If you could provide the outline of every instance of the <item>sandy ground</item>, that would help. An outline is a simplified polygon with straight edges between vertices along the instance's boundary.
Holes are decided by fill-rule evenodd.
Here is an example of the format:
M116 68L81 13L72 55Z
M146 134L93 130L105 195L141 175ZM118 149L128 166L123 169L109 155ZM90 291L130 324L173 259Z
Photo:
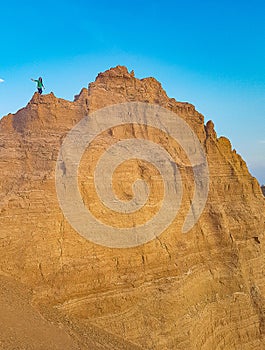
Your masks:
M8 277L0 275L0 350L100 350L105 350L109 349L116 350L138 350L142 348L102 329L97 327L86 320L86 321L65 319L61 314L57 314L54 309L45 308L41 312L31 304L32 294L24 285Z
M7 350L24 350L28 349L41 350L54 350L61 349L70 350L80 349L77 343L66 331L63 325L53 324L42 317L42 315L30 304L31 295L30 291L26 289L23 285L7 277L0 276L0 349Z

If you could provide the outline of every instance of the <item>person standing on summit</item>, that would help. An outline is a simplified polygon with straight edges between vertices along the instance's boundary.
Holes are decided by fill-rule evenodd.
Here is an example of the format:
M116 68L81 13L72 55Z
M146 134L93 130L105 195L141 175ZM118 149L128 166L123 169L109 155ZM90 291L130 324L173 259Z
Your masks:
M38 80L32 79L31 80L37 83L37 87L39 95L40 94L42 94L43 90L44 89L45 89L44 85L43 84L42 77L38 77L40 78Z

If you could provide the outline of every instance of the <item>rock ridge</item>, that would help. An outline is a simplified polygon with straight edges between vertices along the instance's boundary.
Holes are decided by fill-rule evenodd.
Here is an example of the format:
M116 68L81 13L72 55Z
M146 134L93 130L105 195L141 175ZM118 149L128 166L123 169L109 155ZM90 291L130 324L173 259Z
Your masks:
M138 79L123 66L118 66L98 75L96 80L81 90L72 102L57 98L52 93L40 96L36 93L26 106L16 113L5 116L0 122L0 273L23 283L33 291L32 303L41 310L60 311L69 322L83 344L88 344L86 329L103 338L98 349L121 348L124 338L124 348L205 350L220 349L265 349L265 281L264 264L265 200L257 180L249 173L246 163L232 147L227 137L217 137L212 120L204 124L204 118L192 104L169 98L159 82L153 78ZM133 137L147 139L158 143L172 154L178 164L184 164L180 170L183 181L183 200L177 217L160 236L144 245L128 249L116 249L100 246L84 239L71 227L59 207L55 185L55 167L60 147L68 132L86 115L107 106L130 101L136 101L156 104L176 113L187 122L197 136L207 156L210 178L208 199L202 216L188 235L181 234L181 228L194 192L194 178L181 147L151 128L134 125L112 128L110 132L102 133L86 151L80 164L80 176L79 187L84 201L99 218L117 224L118 228L130 222L131 217L119 215L109 211L99 203L92 179L92 175L96 160L108 143ZM156 212L162 197L161 181L157 172L145 163L135 160L118 168L112 181L117 195L122 201L132 197L132 183L139 177L151 183L150 206L133 217L133 223L139 224Z

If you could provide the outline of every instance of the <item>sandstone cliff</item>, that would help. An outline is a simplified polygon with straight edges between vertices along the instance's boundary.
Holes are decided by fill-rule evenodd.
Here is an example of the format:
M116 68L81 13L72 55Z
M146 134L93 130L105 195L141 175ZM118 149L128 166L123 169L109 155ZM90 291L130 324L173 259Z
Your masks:
M138 79L124 67L119 66L102 73L71 102L56 98L53 94L40 96L35 94L27 106L13 115L5 116L0 122L0 273L24 284L33 291L32 302L48 319L58 320L67 326L65 331L77 340L81 349L200 349L204 350L223 349L265 349L265 280L264 257L265 200L258 183L250 174L244 161L231 147L229 140L223 137L218 138L211 120L205 126L204 118L191 104L178 102L167 96L160 83L153 78ZM180 231L194 191L193 176L185 156L179 147L152 128L134 125L120 126L102 134L84 154L80 167L79 185L84 201L98 217L120 227L133 222L138 224L149 218L157 209L155 204L137 214L133 219L110 212L102 206L92 185L91 178L96 159L104 145L129 137L148 139L160 144L172 154L178 164L182 164L181 173L184 184L183 203L176 219L159 237L143 245L126 249L107 248L86 240L71 227L59 207L55 186L55 170L59 149L67 133L86 115L107 106L128 101L138 101L156 104L176 113L187 122L198 137L207 155L210 178L208 200L200 219L187 235ZM136 160L119 167L113 184L119 197L125 200L132 196L130 184L138 177L149 180L157 176L155 169L140 161ZM162 199L158 180L152 188L152 201Z

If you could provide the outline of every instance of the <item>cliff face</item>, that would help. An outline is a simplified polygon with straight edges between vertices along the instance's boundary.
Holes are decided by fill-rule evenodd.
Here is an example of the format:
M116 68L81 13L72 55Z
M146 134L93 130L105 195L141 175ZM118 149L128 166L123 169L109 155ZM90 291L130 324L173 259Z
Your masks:
M56 310L67 317L84 344L88 344L91 334L97 335L101 348L126 349L263 349L265 345L265 282L264 257L265 200L258 183L249 173L245 163L225 137L217 138L212 121L204 125L204 119L191 104L178 102L168 97L160 84L154 78L138 79L124 67L117 67L101 74L71 102L56 98L53 94L39 96L35 94L27 106L15 114L4 117L0 122L0 274L12 276L34 290L34 303L41 309ZM132 224L139 225L156 212L156 196L160 200L163 193L158 179L152 187L152 180L158 175L153 167L139 160L121 164L113 180L113 185L118 197L126 201L132 197L131 184L139 177L150 182L152 203L133 218L106 211L92 186L92 172L101 148L116 141L133 137L151 140L171 151L172 156L181 167L181 175L183 179L183 203L176 219L159 237L145 244L133 248L119 249L105 247L86 240L73 229L64 216L58 204L55 185L55 170L59 149L66 135L83 117L100 109L114 104L133 101L146 102L158 105L178 114L197 135L207 156L210 183L207 203L199 220L187 235L180 231L194 191L193 177L187 160L180 147L154 129L135 125L119 126L101 135L82 157L79 184L84 203L89 206L97 217L119 227Z

